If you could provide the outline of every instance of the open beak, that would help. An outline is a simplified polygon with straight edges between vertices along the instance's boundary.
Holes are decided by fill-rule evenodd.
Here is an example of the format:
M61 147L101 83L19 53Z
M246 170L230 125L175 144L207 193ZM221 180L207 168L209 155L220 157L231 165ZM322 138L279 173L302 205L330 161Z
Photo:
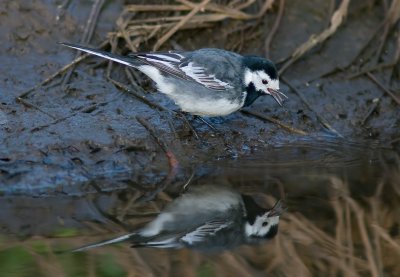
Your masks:
M282 106L282 104L284 100L284 98L288 98L285 94L277 90L271 88L267 88L268 92L268 94L269 94L276 100L278 104Z
M285 205L283 200L278 200L274 206L270 211L268 215L268 217L280 216L286 209Z

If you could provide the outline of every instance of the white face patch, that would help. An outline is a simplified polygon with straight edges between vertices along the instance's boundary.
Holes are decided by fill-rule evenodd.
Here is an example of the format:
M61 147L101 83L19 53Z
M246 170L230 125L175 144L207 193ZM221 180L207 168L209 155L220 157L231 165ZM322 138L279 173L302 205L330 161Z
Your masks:
M246 69L244 75L244 82L245 86L247 86L251 83L253 83L257 91L262 91L267 94L270 94L267 89L270 88L275 90L279 90L279 80L277 79L271 79L270 76L263 71L262 70L254 71L249 70L251 69ZM269 83L263 84L263 80L265 80Z
M252 226L247 222L245 226L245 232L246 236L251 237L249 236L263 237L269 232L271 228L279 223L279 216L276 216L268 217L268 211L267 213L261 216L257 216L255 221Z

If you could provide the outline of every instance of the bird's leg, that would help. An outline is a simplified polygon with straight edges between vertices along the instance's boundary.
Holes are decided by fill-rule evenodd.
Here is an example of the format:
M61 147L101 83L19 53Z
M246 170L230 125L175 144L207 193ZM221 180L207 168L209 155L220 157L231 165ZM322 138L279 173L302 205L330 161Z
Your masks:
M219 133L219 130L216 128L210 123L208 121L202 117L197 115L194 115L194 118L198 119L204 123L211 129L214 131Z
M186 116L187 113L182 111L177 111L176 114L180 116L183 120L184 122L189 128L197 140L198 138L199 140L199 137L197 133L194 128L189 121Z

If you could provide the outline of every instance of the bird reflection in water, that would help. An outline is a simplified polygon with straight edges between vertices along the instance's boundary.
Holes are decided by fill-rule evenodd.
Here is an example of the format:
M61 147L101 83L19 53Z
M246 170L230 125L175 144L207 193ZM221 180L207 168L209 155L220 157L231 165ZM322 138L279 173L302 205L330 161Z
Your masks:
M87 245L73 251L81 251L118 242L129 241L133 247L176 248L189 248L202 251L219 251L236 247L243 244L257 244L274 237L278 230L279 219L284 209L281 199L270 209L261 208L251 196L241 194L230 188L210 185L193 187L170 203L166 207L157 217L142 228L134 232L115 238Z

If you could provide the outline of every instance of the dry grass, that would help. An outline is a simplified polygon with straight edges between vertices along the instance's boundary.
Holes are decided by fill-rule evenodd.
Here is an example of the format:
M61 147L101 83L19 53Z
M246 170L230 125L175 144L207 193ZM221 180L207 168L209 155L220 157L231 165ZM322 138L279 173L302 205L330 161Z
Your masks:
M152 39L157 38L153 48L153 52L157 50L176 33L180 30L196 29L212 27L217 23L227 19L248 20L261 18L272 6L275 0L265 0L257 14L250 14L242 11L250 6L255 4L256 0L248 0L244 2L238 1L233 1L228 5L221 5L213 3L209 0L205 0L199 3L195 3L184 0L178 0L178 5L127 5L124 9L117 21L117 29L115 33L110 33L110 40L122 39L124 44L126 44L131 51L136 52L141 45ZM143 17L136 20L135 16L139 11Z

